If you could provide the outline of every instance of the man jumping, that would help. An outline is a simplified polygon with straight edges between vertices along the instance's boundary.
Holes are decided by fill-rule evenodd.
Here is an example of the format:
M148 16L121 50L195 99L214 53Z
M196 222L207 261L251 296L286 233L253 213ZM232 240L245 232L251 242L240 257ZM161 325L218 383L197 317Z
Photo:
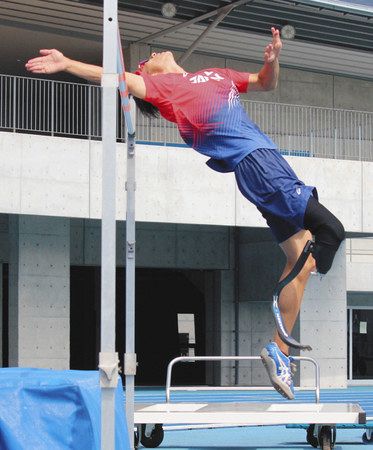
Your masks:
M280 308L286 329L291 332L298 315L305 287L311 271L315 270L325 275L331 267L336 252L345 236L343 225L331 212L318 202L317 192L315 186L308 186L300 181L285 159L281 155L276 144L251 121L241 105L239 94L249 91L268 91L276 88L279 76L279 56L282 46L279 30L272 28L272 42L264 49L264 65L258 73L239 72L231 69L209 68L190 74L177 64L171 52L152 53L149 59L140 63L136 73L126 73L128 92L133 95L141 112L150 116L160 114L169 121L176 123L182 138L192 148L209 157L207 165L217 172L234 172L239 190L251 202L256 206L265 219L286 257L286 264L280 279L284 278L294 266L306 243L314 237L315 249L296 278L281 291ZM294 393L289 348L281 339L276 331L271 342L260 353L274 388L287 398L294 399ZM102 68L69 59L56 49L40 50L40 56L28 61L26 68L33 73L50 74L63 71L97 83L101 80Z

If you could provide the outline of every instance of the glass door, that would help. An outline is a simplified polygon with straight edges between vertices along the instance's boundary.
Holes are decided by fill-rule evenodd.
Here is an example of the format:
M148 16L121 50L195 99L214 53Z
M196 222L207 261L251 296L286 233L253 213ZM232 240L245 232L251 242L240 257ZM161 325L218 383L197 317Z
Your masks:
M373 382L373 309L353 307L348 309L348 363L348 377L349 381L369 380Z

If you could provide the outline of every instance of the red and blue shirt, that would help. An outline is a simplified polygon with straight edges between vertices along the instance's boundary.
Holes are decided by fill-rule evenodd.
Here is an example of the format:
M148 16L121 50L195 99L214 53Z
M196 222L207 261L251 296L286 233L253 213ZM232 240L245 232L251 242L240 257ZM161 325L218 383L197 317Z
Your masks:
M277 148L270 138L263 133L256 124L249 119L240 101L239 94L248 91L249 73L236 71L231 69L212 68L199 71L195 73L180 73L160 74L152 76L142 74L146 88L146 95L145 100L151 103L159 109L160 113L166 120L176 123L182 138L186 144L210 158L206 163L212 168L220 172L231 172L242 159L257 148Z

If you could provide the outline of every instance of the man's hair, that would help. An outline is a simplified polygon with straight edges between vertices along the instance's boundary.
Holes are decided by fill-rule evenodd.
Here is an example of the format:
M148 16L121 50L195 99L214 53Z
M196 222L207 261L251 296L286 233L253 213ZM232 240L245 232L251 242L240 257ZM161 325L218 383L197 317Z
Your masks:
M155 118L159 117L159 112L158 108L149 102L146 101L137 97L133 96L135 102L137 106L143 115L150 118Z

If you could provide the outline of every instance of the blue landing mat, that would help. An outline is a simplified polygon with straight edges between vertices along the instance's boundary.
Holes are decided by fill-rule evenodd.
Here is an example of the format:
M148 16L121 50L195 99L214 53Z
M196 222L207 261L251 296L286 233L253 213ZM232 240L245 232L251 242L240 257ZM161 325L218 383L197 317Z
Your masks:
M60 371L41 369L6 368L0 370L0 449L10 450L100 450L100 404L101 396L99 382L99 375L97 371ZM129 450L129 444L123 405L124 400L122 384L120 378L116 392L116 450Z

